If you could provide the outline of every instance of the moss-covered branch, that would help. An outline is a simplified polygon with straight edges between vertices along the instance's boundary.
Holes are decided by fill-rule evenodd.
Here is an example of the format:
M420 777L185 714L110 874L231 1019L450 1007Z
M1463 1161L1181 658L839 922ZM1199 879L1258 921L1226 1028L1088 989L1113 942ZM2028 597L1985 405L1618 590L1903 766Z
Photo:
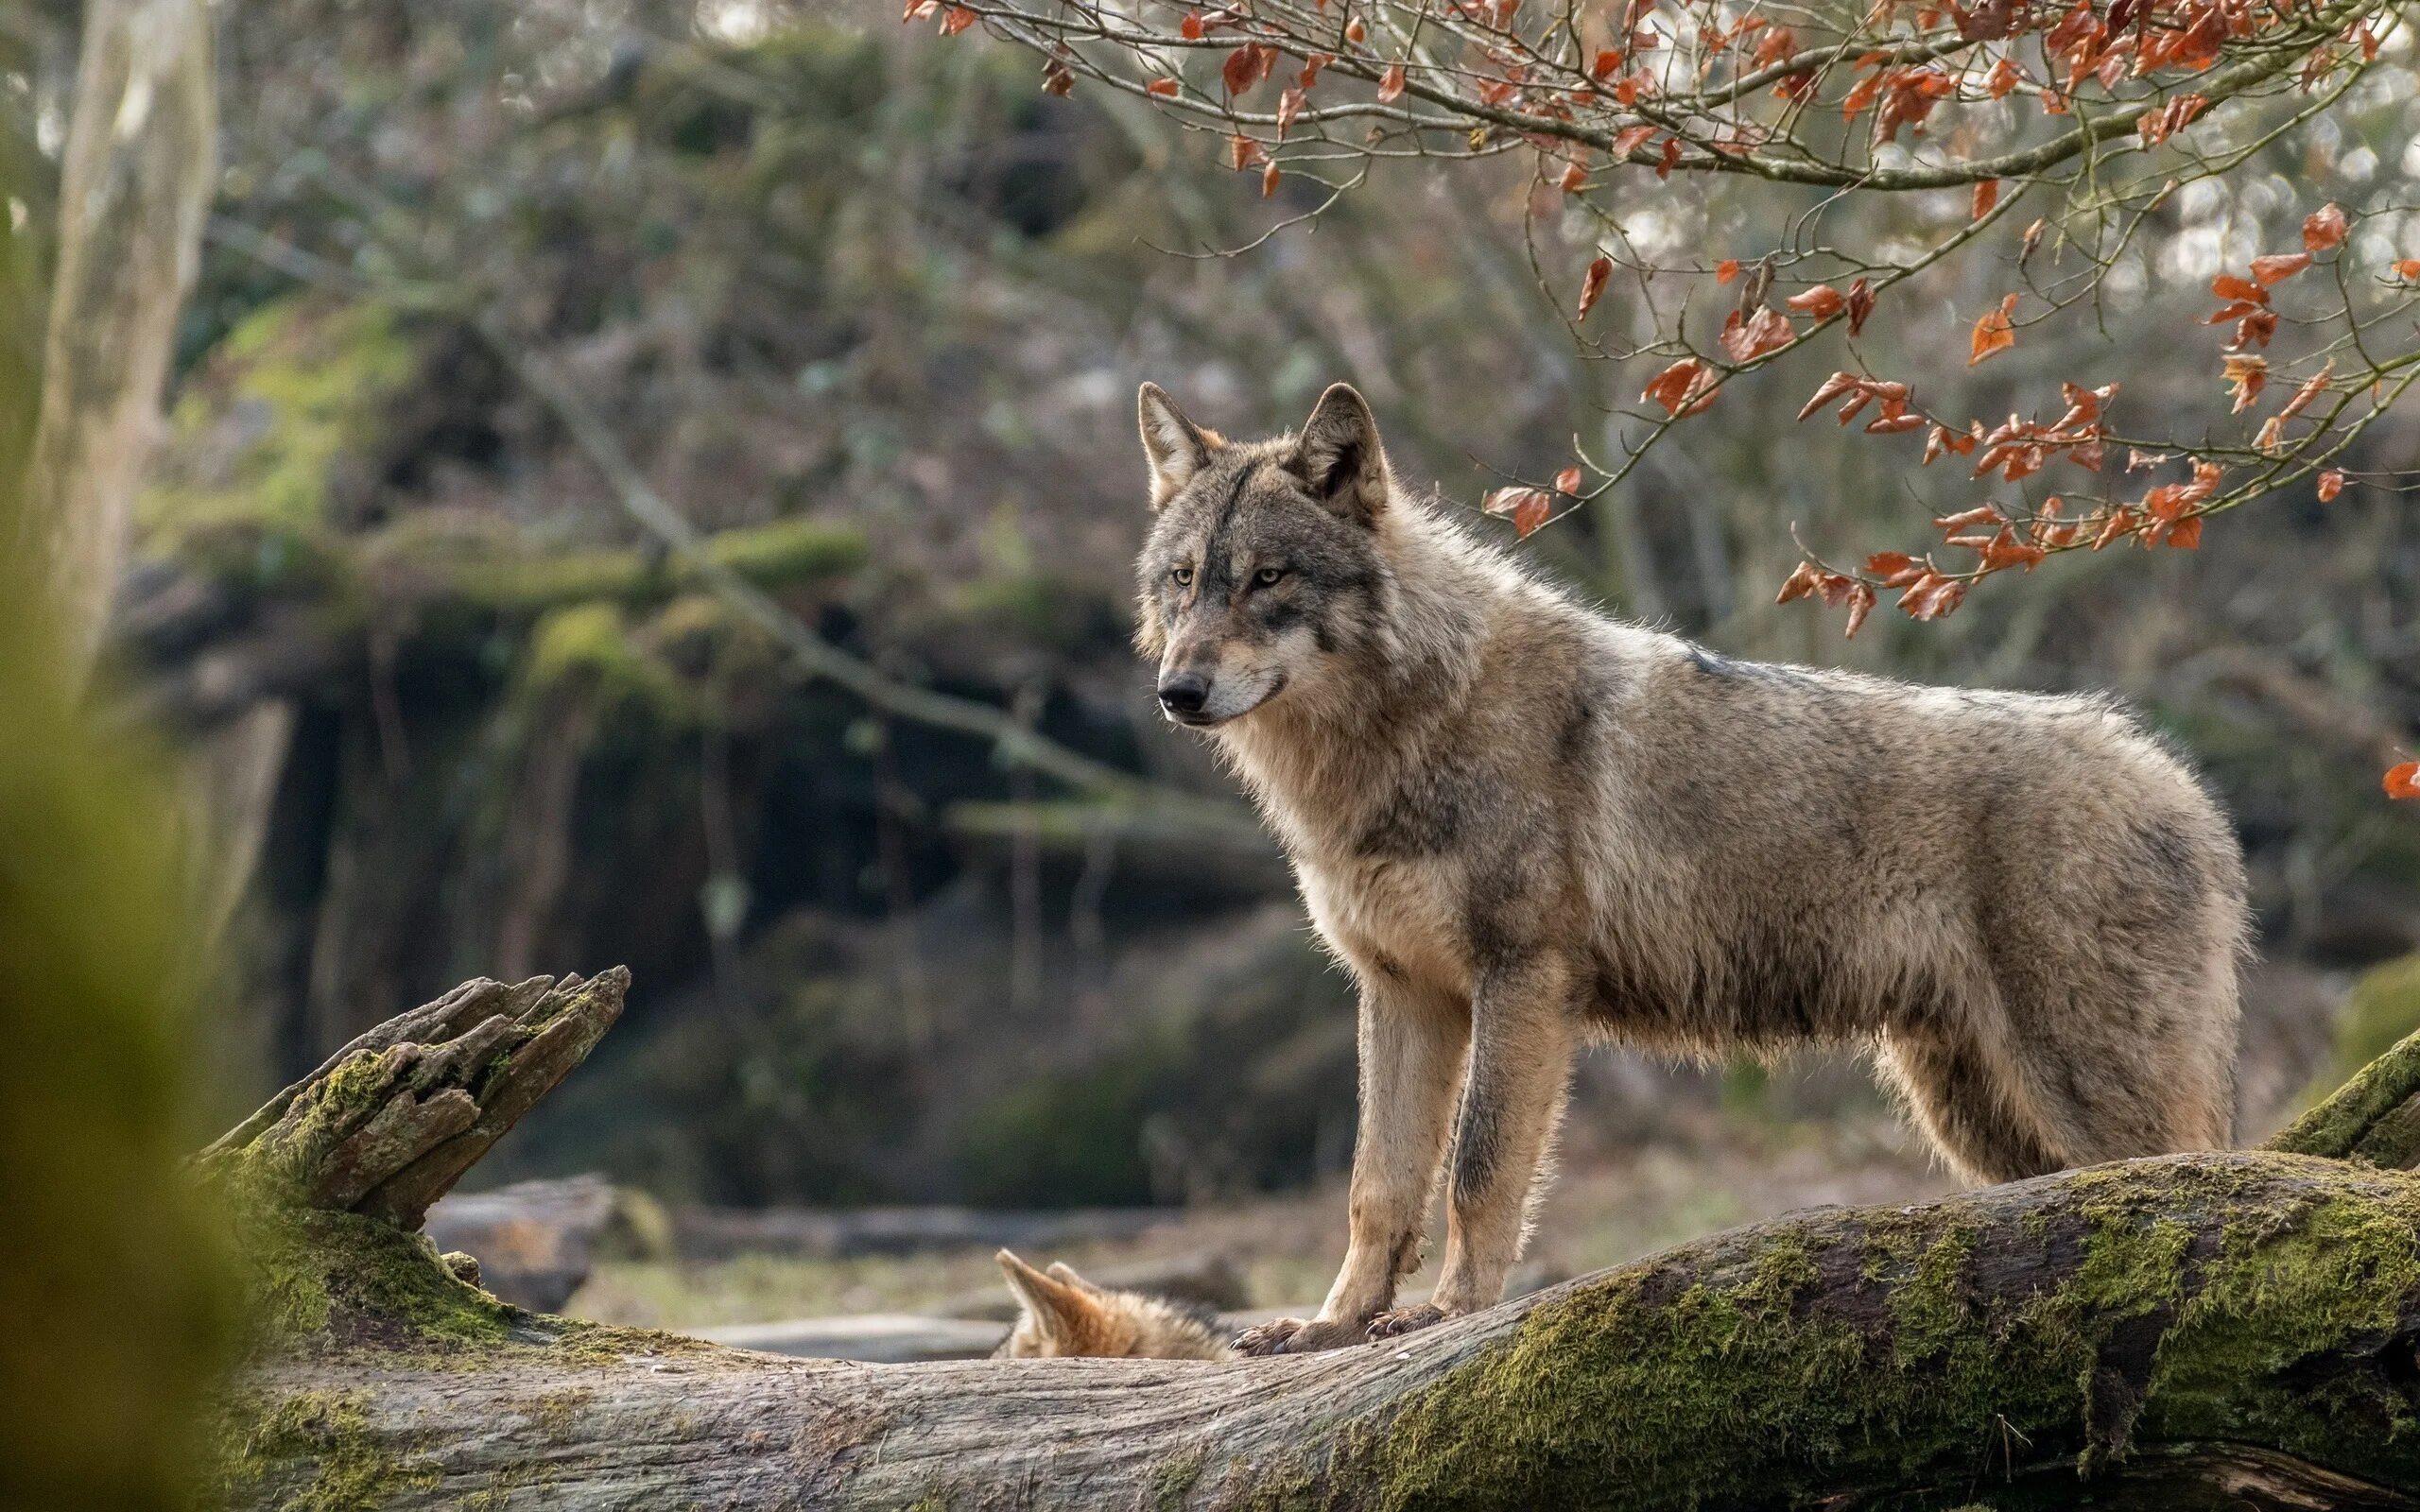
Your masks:
M2264 1144L2267 1150L2342 1159L2353 1157L2382 1167L2408 1169L2420 1163L2420 1034L2415 1032L2361 1068L2345 1084Z
M367 1032L204 1151L198 1162L200 1175L247 1205L271 1211L360 1213L406 1233L417 1229L427 1208L588 1054L620 1014L630 977L618 967L595 979L537 977L511 987L482 978Z
M615 978L573 989L476 984L372 1034L221 1143L204 1164L273 1202L245 1204L276 1324L227 1407L223 1486L233 1505L498 1506L543 1487L546 1505L1219 1507L2066 1506L2079 1498L2135 1506L2414 1506L2420 1475L2420 1177L2377 1166L2270 1151L2169 1157L2091 1168L1907 1208L1814 1211L1715 1236L1407 1339L1321 1356L1215 1365L1124 1361L978 1362L874 1368L794 1361L519 1314L480 1293L398 1222L413 1206L351 1195L389 1188L395 1130L445 1128L464 1094L492 1114L536 1089L490 1058L488 1040L509 1023L525 1054L620 989ZM479 1063L517 1091L496 1102L461 1070ZM440 1153L463 1133L406 1140Z

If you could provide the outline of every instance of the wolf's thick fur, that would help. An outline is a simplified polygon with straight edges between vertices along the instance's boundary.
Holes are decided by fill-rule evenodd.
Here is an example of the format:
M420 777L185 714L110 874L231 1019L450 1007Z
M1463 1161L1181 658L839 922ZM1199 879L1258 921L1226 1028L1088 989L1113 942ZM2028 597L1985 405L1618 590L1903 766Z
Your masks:
M1161 662L1161 698L1171 718L1205 729L1285 843L1314 924L1360 984L1360 1130L1351 1185L1349 1254L1318 1319L1255 1330L1246 1349L1330 1348L1495 1303L1524 1238L1526 1202L1557 1125L1575 1043L1596 1035L1688 1056L1817 1041L1871 1045L1916 1120L1966 1179L1996 1182L2086 1162L2226 1143L2245 917L2240 855L2226 819L2185 765L2106 699L1919 687L1842 672L1738 662L1587 610L1397 490L1362 398L1338 385L1298 435L1236 445L1194 425L1153 386L1139 400L1157 519L1140 561L1140 648ZM1398 1277L1413 1268L1450 1125L1447 1248L1431 1307L1389 1315Z
M995 1350L994 1358L1090 1357L1219 1360L1234 1359L1235 1352L1213 1313L1153 1296L1096 1286L1063 1263L1054 1263L1045 1271L1036 1270L1005 1247L995 1256L1021 1313L1009 1337Z

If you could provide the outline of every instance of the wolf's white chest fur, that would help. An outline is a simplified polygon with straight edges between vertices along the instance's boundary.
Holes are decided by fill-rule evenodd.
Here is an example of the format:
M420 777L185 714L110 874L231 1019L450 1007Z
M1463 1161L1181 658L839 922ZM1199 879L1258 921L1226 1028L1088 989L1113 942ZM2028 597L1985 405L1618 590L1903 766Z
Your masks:
M1302 891L1311 918L1323 936L1365 972L1407 976L1451 992L1466 995L1470 987L1467 956L1452 902L1454 892L1438 863L1358 858L1323 861L1302 858L1297 862Z

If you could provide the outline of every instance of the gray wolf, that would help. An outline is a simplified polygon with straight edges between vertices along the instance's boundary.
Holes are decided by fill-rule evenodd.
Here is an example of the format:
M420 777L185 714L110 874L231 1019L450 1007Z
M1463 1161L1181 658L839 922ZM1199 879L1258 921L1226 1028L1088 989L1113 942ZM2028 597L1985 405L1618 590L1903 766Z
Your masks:
M1009 1338L995 1350L995 1359L1073 1356L1216 1360L1235 1359L1235 1352L1212 1312L1144 1294L1096 1287L1062 1263L1038 1271L1005 1247L995 1257L1020 1307L1020 1315Z
M2238 961L2247 934L2240 853L2228 822L2185 765L2107 699L1920 687L1851 673L1737 661L1586 609L1396 486L1369 405L1347 385L1329 388L1299 433L1238 444L1195 424L1155 386L1138 400L1155 519L1139 561L1139 649L1158 662L1158 698L1169 720L1205 733L1288 850L1311 921L1359 986L1359 1132L1350 1184L1348 1254L1318 1316L1260 1326L1238 1342L1250 1353L1321 1349L1383 1336L1495 1303L1521 1247L1577 1045L1599 1036L1680 1056L1763 1054L1809 1040L1865 1046L1947 1163L1970 1182L2002 1181L2092 1161L2224 1144L2230 1133ZM1414 1269L1443 1163L1446 1251L1430 1305L1392 1313L1398 1279Z

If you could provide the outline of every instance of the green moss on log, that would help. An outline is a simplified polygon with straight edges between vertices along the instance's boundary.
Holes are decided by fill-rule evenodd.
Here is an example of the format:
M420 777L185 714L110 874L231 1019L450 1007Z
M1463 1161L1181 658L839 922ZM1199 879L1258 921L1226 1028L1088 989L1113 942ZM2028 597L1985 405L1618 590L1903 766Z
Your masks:
M1619 1272L1536 1308L1510 1339L1441 1379L1389 1418L1340 1437L1324 1473L1305 1478L1273 1467L1255 1490L1274 1505L1512 1507L1573 1503L1620 1484L1626 1507L1687 1507L1737 1501L1767 1503L1858 1480L1958 1497L1994 1454L2072 1460L2088 1474L2123 1460L2138 1435L2264 1444L2394 1485L2420 1478L2420 1425L2385 1368L2345 1371L2324 1400L2295 1387L2295 1366L2327 1353L2376 1350L2420 1297L2420 1181L2403 1175L2256 1155L2144 1160L2048 1179L2036 1224L1958 1199L1918 1211L1810 1215L1797 1229L1718 1237ZM2065 1281L2019 1296L1979 1279L1995 1258L2047 1251ZM2196 1203L2237 1212L2214 1243L2194 1241Z
M269 1344L320 1336L414 1350L502 1343L511 1337L517 1313L490 1295L461 1280L442 1264L429 1241L360 1214L293 1209L262 1209L250 1213L240 1225L257 1323Z
M216 1489L219 1504L254 1504L287 1512L372 1512L402 1491L425 1488L438 1483L435 1471L375 1435L368 1415L368 1392L308 1390L270 1400L237 1404L225 1418Z

